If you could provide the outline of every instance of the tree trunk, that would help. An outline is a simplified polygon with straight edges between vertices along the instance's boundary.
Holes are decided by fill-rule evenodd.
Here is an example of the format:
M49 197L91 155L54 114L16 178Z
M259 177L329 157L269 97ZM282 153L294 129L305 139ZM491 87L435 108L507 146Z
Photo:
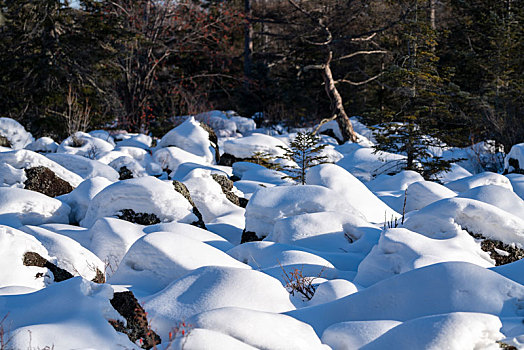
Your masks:
M336 115L336 120L340 129L343 139L342 141L346 141L357 142L357 136L353 128L350 120L345 111L342 98L336 87L336 84L331 71L330 65L332 58L332 51L329 51L328 59L324 65L322 73L328 94L334 103L334 115Z

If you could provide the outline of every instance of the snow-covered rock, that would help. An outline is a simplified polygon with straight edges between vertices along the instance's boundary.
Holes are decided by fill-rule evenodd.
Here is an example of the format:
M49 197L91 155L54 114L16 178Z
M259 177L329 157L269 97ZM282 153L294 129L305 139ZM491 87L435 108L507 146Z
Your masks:
M520 218L524 218L524 200L522 199L511 190L505 187L494 185L477 186L462 193L457 197L474 199L480 201L493 205L514 215Z
M384 217L400 217L400 215L388 206L371 192L364 184L350 173L339 166L332 164L321 164L310 169L307 173L306 182L310 185L319 185L324 186L333 190L350 204L361 212L368 221L378 223L384 221Z
M510 173L520 171L524 171L524 142L519 144L513 145L510 151L506 156L504 160L504 170Z
M490 172L485 172L456 180L445 184L445 186L454 191L458 193L464 192L478 186L495 185L504 187L512 191L512 185L508 178L502 175Z
M213 164L215 161L215 150L209 139L209 134L192 116L181 124L165 134L159 142L157 148L169 147L170 146L175 146L195 155L204 158L208 163Z
M27 149L35 152L48 153L53 153L57 151L59 145L51 138L49 137L42 137L24 147Z
M131 285L135 291L150 294L155 293L166 287L169 283L202 266L224 266L249 269L248 266L232 258L225 253L195 239L189 238L184 235L171 232L153 232L138 239L129 249L116 270L108 281L113 284Z
M97 137L94 137L87 133L81 132L76 132L75 134L69 137L63 141L59 146L56 152L59 153L75 154L86 157L92 159L96 159L98 158L107 152L111 151L115 147L110 142L106 141Z
M223 145L223 152L231 155L237 158L243 159L244 158L250 158L257 152L266 153L271 156L282 156L285 151L278 147L288 147L284 142L272 136L255 133L249 136L225 141Z
M8 118L2 117L0 120L0 135L6 138L9 142L12 149L21 149L35 140L31 134L32 133L27 132L23 126L15 120Z
M90 179L98 176L103 177L113 182L119 180L119 175L117 171L109 166L97 160L90 159L85 157L74 154L60 153L54 153L52 154L48 154L47 157L70 171L80 176L84 179Z
M446 187L435 182L425 181L418 181L412 183L407 187L405 195L406 195L406 199L405 212L409 212L414 210L418 210L432 203L445 198L451 198L456 196L456 193Z
M97 219L108 216L117 216L122 209L130 209L138 213L142 213L155 214L161 222L176 221L191 223L198 220L192 211L193 207L181 194L176 191L171 183L147 176L139 178L120 181L105 188L96 195L90 203L85 217L81 222L81 226L88 227L93 225Z
M372 320L368 321L352 321L337 323L327 328L322 335L322 342L330 346L334 350L355 349L359 349L363 346L371 342L394 327L402 323L401 322L392 320Z

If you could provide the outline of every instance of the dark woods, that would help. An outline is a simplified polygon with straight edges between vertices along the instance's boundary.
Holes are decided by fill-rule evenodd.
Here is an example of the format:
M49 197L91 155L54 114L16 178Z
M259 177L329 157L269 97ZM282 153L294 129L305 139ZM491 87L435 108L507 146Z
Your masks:
M333 119L337 121L346 141L355 138L347 116L360 115L369 123L381 125L384 131L384 150L400 146L414 159L423 155L423 148L415 140L424 135L437 137L449 143L462 146L493 138L508 151L512 144L524 141L523 90L523 2L512 0L399 0L321 0L147 1L143 0L83 1L72 7L67 1L45 0L38 1L0 0L0 97L1 115L19 120L37 136L63 137L69 133L87 128L115 127L137 132L163 133L170 125L168 117L197 113L212 109L233 109L246 116L263 111L265 123L279 122L291 125L308 125Z

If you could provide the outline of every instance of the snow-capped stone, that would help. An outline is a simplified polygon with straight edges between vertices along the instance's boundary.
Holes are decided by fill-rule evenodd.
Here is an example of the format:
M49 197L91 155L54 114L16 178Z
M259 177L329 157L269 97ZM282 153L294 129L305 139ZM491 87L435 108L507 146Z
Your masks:
M0 135L6 138L9 142L10 147L17 150L23 148L34 141L34 139L31 133L27 132L23 126L20 123L10 118L1 117L0 120Z

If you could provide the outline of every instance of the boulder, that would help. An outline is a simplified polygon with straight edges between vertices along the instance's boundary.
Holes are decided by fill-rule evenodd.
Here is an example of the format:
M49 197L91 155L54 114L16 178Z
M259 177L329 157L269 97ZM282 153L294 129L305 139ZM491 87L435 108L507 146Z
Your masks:
M35 191L46 195L50 197L55 197L69 193L75 189L68 182L59 177L52 171L48 168L43 166L39 166L35 167L24 169L27 179L24 183L24 189Z
M196 206L192 199L188 189L187 188L182 182L175 180L174 179L173 184L173 185L176 191L184 196L192 206L193 208L193 213L198 219L199 220L191 223L191 224L197 227L201 228L206 229L205 223L204 223L202 215Z

